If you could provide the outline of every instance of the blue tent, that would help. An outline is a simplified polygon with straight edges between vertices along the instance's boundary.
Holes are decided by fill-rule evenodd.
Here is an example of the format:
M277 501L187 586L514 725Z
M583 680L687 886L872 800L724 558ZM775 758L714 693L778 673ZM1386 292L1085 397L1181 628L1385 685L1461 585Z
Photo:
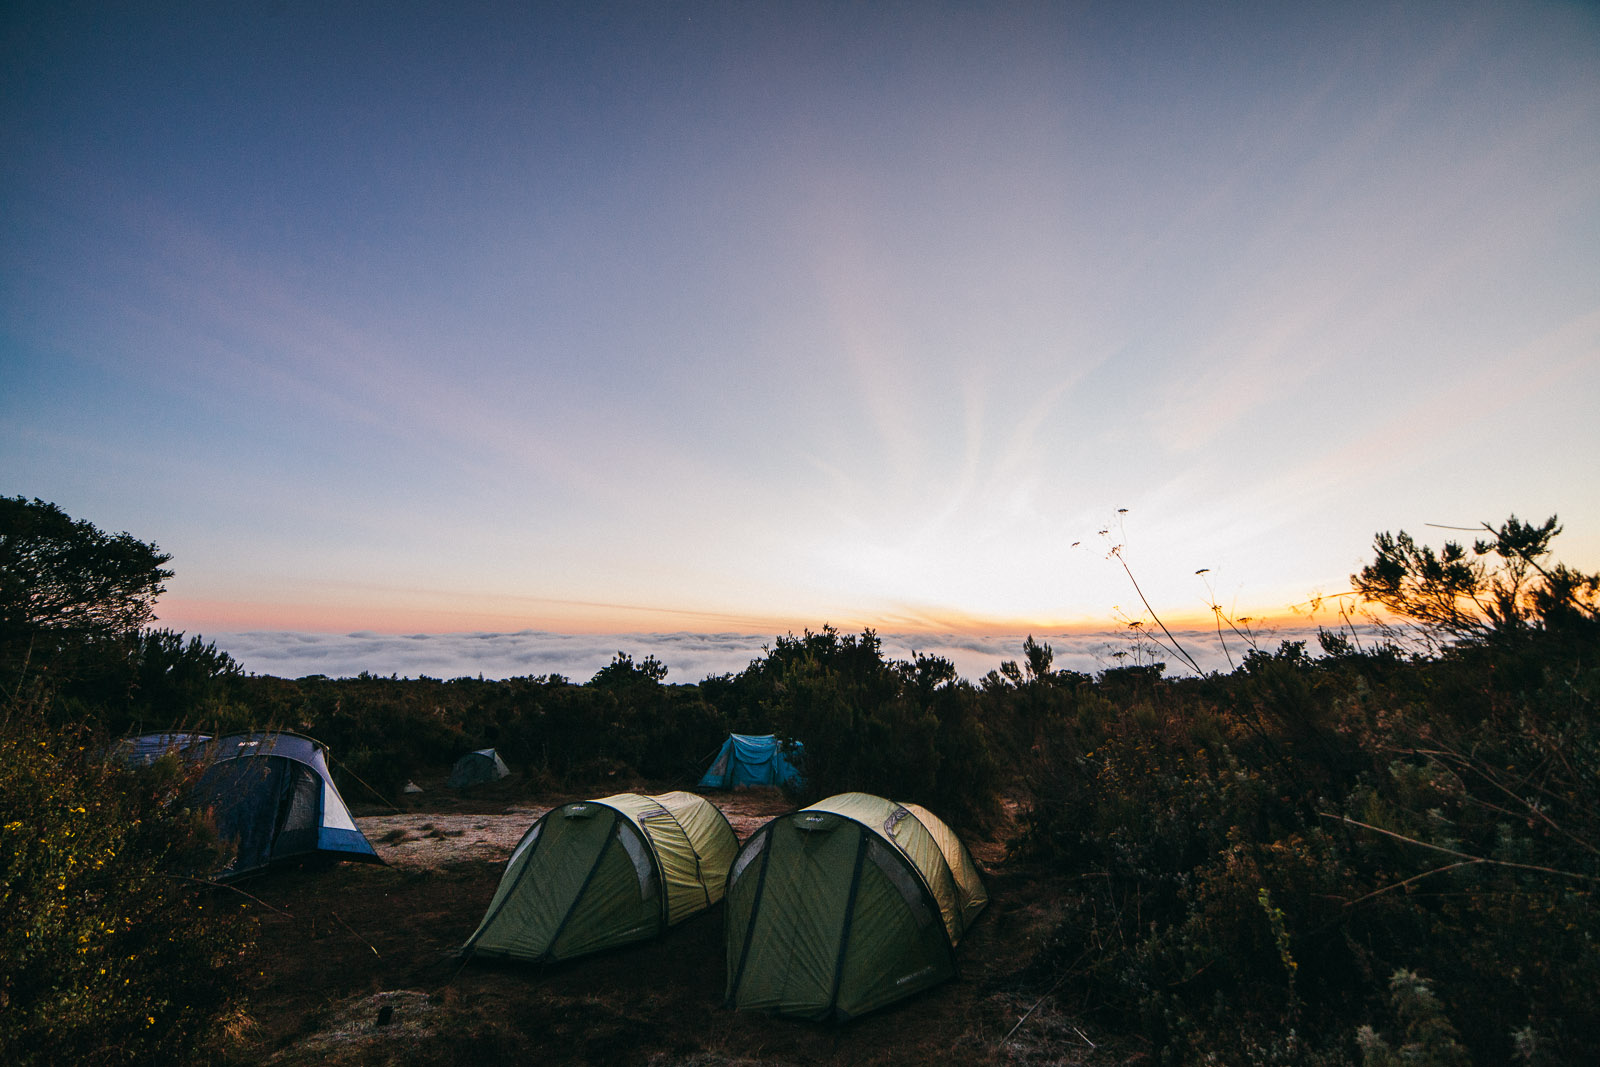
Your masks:
M324 745L310 738L289 733L260 733L225 737L202 745L197 758L206 765L196 787L197 803L211 813L228 858L218 876L225 879L253 873L277 861L317 856L380 863L381 859L356 825L329 774Z
M171 751L185 758L192 758L194 749L211 739L209 735L190 732L170 731L126 737L112 744L109 754L130 767L141 767L150 765Z
M698 783L701 788L730 789L757 786L791 787L800 785L801 773L788 756L800 757L802 746L796 742L779 742L774 735L752 735L730 734L708 770Z

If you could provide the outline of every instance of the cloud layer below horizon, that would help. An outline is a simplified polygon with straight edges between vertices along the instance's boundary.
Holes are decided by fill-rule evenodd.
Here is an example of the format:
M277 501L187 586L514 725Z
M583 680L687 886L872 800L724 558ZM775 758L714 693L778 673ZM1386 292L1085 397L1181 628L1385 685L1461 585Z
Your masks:
M397 635L368 632L337 634L279 631L254 631L205 635L250 673L289 678L320 674L336 678L360 675L443 678L478 677L495 680L519 676L560 675L574 682L586 682L622 652L639 662L652 655L668 667L668 684L696 683L706 678L741 671L777 641L772 635L721 633L665 633L566 634L541 631ZM885 660L909 660L917 653L950 659L962 678L975 682L1007 660L1022 662L1025 635L879 634ZM1032 636L1054 650L1054 668L1091 673L1154 658L1167 663L1170 675L1182 673L1177 657L1146 642L1137 650L1127 630L1098 632L1038 633ZM1242 640L1231 638L1225 650L1214 631L1179 631L1174 635L1206 671L1227 671L1248 648ZM1258 647L1270 651L1286 640L1306 641L1315 652L1317 626L1275 629L1258 636Z

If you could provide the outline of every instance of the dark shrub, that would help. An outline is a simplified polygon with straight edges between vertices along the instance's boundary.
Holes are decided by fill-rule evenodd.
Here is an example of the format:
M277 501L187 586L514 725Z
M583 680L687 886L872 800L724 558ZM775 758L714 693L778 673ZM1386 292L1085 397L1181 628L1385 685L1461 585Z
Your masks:
M251 934L235 903L190 876L211 868L212 850L205 827L185 805L190 773L172 756L138 772L104 760L105 744L82 731L56 732L40 726L39 717L14 710L0 722L0 907L6 918L0 925L0 1060L10 1064L118 1064L185 1063L205 1058L223 1027L237 1016L239 982Z

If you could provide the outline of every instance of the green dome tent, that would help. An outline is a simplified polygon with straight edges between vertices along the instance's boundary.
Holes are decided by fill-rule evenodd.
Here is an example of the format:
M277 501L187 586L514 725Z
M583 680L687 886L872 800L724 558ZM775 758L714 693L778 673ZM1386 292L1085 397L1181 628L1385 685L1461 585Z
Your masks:
M723 897L728 869L739 843L726 818L707 800L684 791L655 796L624 793L598 800L571 803L547 812L526 833L513 852L486 915L465 946L469 954L537 962L557 961L657 936L667 928L709 907Z
M493 747L466 753L460 757L453 766L452 773L446 783L447 787L463 789L483 783L497 781L508 776L511 772Z
M988 900L976 867L964 845L944 823L923 808L861 793L846 793L770 821L745 842L729 875L726 919L727 1000L733 1007L761 1009L814 1019L848 1019L880 1007L956 975L955 947Z

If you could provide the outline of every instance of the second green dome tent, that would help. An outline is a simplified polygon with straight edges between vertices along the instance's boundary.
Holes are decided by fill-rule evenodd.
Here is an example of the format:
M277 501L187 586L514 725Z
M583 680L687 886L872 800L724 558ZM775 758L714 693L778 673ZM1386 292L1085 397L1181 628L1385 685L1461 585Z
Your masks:
M817 1019L847 1019L883 1006L955 976L955 948L988 900L972 856L952 831L924 808L862 793L845 793L768 822L742 847L729 875L726 909L727 998L731 1005Z

